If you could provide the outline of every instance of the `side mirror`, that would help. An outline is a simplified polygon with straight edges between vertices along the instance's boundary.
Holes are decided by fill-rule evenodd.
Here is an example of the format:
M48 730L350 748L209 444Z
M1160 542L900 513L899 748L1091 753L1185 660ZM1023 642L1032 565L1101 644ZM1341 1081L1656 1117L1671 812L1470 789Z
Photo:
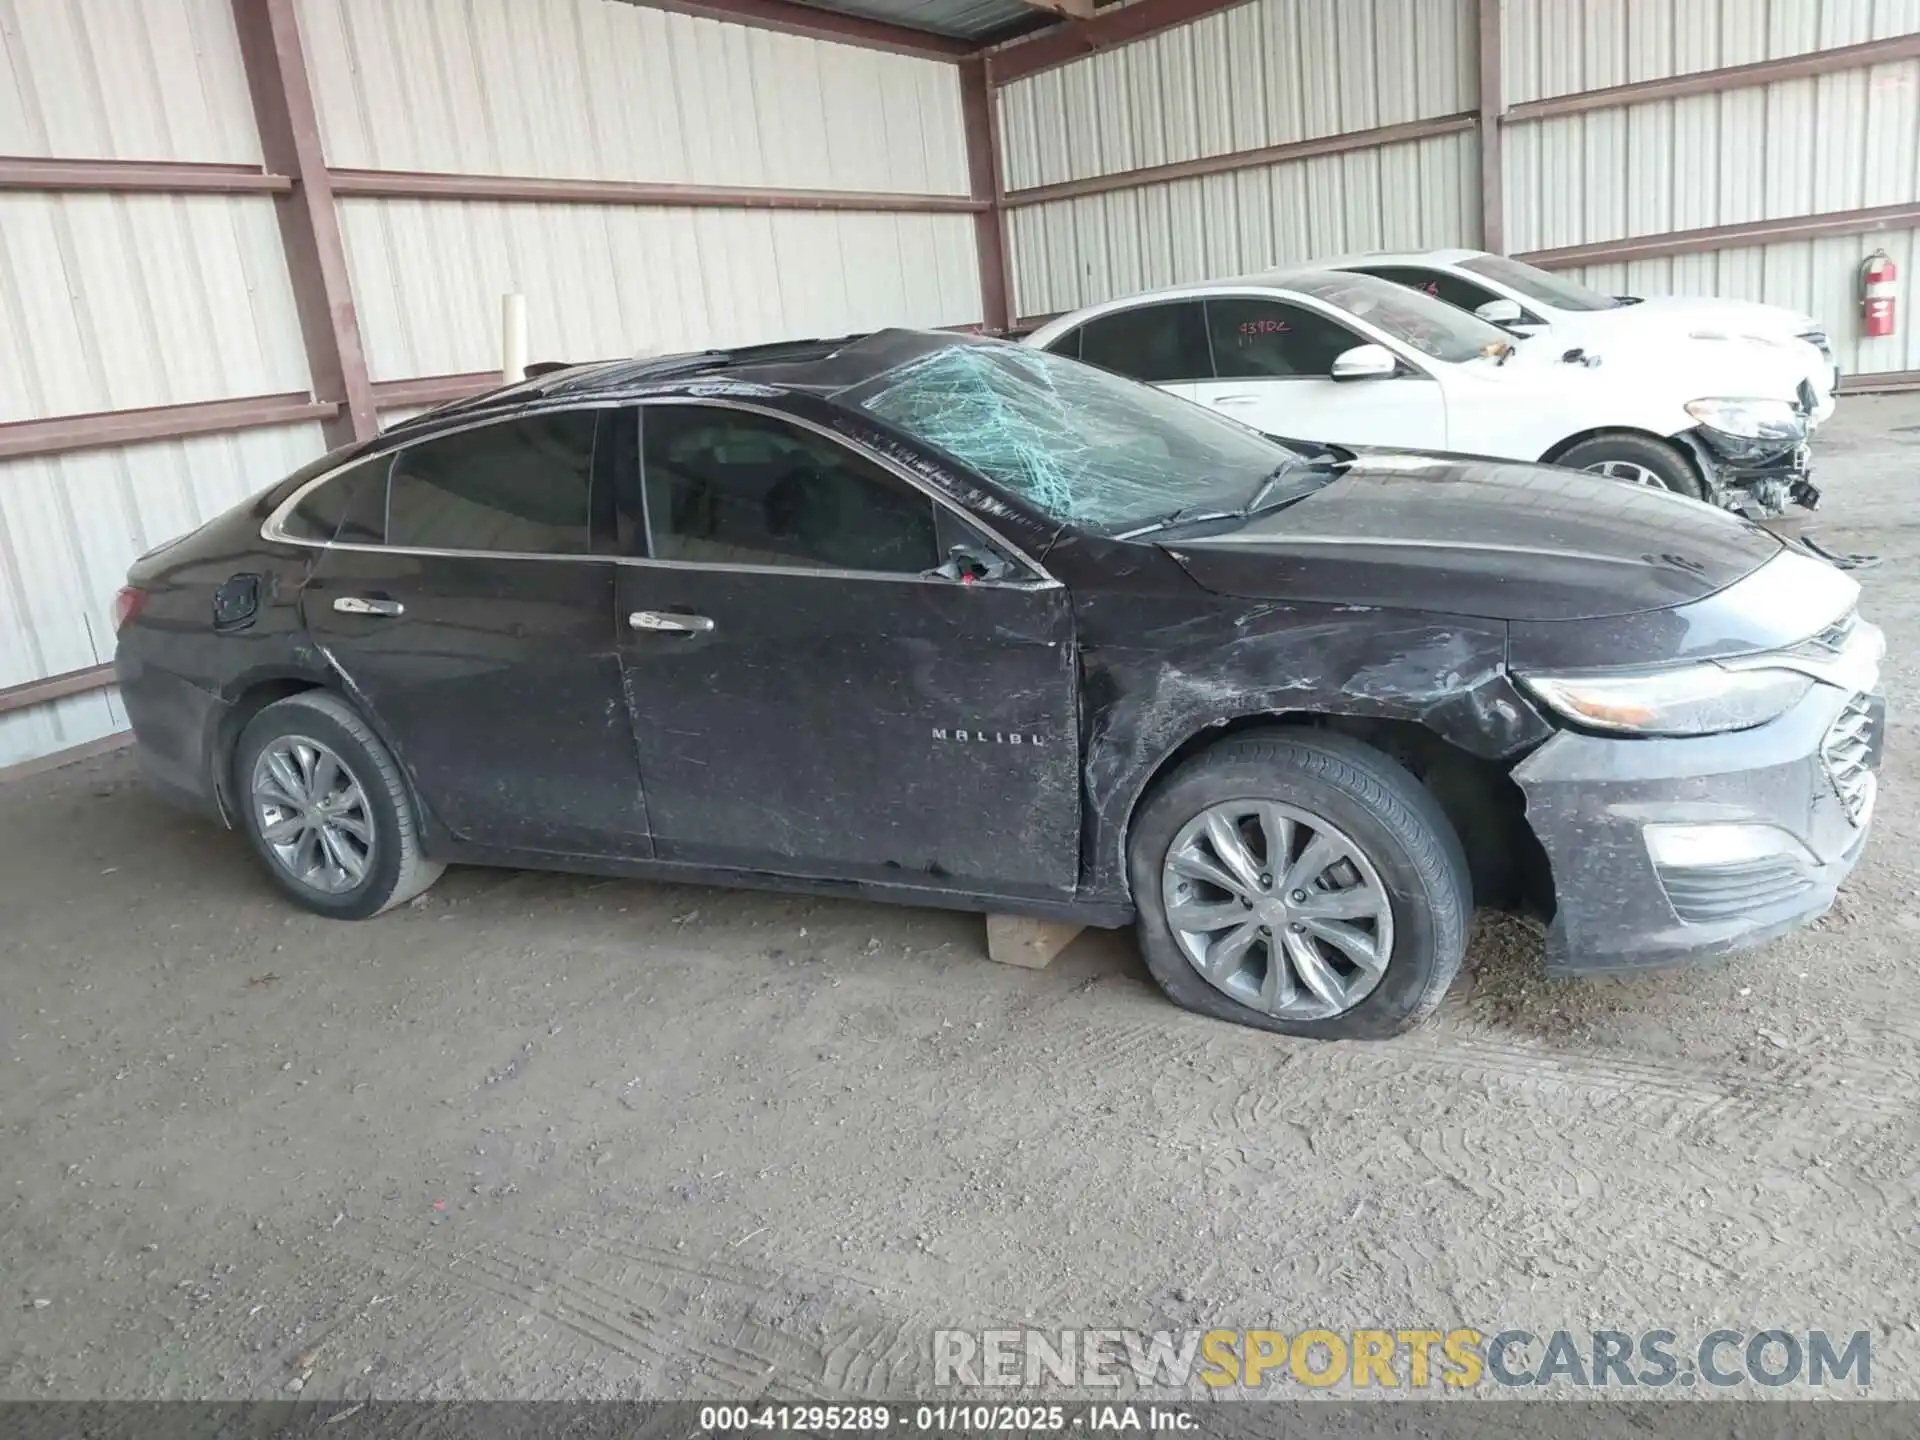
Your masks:
M1398 368L1398 361L1391 351L1378 344L1364 344L1345 351L1336 358L1331 369L1331 377L1337 381L1346 381L1387 378L1395 374Z
M1474 312L1477 317L1492 324L1504 327L1523 322L1524 312L1519 303L1509 298L1496 298L1478 306Z

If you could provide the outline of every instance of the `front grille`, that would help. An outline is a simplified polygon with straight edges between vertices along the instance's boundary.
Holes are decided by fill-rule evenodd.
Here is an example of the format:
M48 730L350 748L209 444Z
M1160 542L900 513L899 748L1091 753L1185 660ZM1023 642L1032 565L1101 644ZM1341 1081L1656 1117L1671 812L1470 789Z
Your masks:
M1858 621L1858 611L1850 608L1844 615L1804 643L1811 646L1816 646L1837 654L1844 648Z
M1826 331L1820 328L1813 328L1799 333L1799 338L1815 346L1830 364L1833 359L1833 352L1830 339Z
M1874 781L1870 761L1875 745L1874 714L1870 697L1861 693L1851 699L1830 727L1822 743L1821 754L1825 771L1841 800L1850 821L1858 825L1868 802Z
M1810 381L1803 378L1797 385L1797 395L1800 408L1803 413L1810 414L1817 406L1817 395Z
M1679 867L1656 866L1656 871L1676 915L1685 922L1704 923L1764 909L1793 898L1811 888L1814 882L1799 860L1783 855L1724 865Z

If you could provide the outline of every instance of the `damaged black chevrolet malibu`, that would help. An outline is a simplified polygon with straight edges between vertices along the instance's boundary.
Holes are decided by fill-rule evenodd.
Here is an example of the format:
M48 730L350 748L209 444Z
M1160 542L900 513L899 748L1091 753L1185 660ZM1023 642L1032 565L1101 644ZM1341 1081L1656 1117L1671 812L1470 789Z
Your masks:
M314 464L134 566L122 598L117 672L149 774L237 824L286 894L322 915L365 918L421 892L449 862L543 867L849 895L1136 927L1151 972L1179 1005L1269 1030L1328 1037L1390 1035L1433 1009L1461 963L1474 906L1524 908L1548 919L1547 966L1561 974L1656 964L1748 946L1821 914L1862 851L1883 735L1879 630L1857 616L1855 581L1748 522L1668 493L1530 464L1292 449L1176 398L1063 358L998 342L896 330L860 338L569 368L435 412Z

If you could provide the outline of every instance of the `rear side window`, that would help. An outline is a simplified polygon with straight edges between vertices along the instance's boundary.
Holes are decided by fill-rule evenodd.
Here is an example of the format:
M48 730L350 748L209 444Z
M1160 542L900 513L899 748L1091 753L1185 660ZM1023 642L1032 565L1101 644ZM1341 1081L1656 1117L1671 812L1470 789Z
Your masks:
M524 417L426 440L401 452L393 462L387 497L386 544L409 548L537 554L585 554L591 549L591 484L597 411L574 411Z
M1048 352L1076 359L1081 358L1081 343L1082 329L1076 328L1045 347Z
M1427 294L1462 309L1472 311L1491 300L1499 298L1494 292L1451 273L1419 267L1382 266L1365 268L1359 271Z
M380 543L386 476L392 457L384 455L365 461L309 490L283 519L280 528L292 538L320 543L340 542Z
M1208 380L1214 376L1202 303L1196 300L1137 307L1094 318L1081 327L1079 359L1131 378L1152 383Z

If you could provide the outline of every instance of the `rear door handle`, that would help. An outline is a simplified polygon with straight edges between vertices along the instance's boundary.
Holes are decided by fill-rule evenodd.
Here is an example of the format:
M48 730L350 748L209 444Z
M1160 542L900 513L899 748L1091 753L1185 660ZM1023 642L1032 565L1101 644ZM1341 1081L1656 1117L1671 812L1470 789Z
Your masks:
M389 599L354 596L341 596L332 601L336 612L346 614L392 618L401 616L404 612L403 603Z
M661 612L637 611L629 615L629 627L637 631L685 634L707 634L715 628L712 618L698 615Z

